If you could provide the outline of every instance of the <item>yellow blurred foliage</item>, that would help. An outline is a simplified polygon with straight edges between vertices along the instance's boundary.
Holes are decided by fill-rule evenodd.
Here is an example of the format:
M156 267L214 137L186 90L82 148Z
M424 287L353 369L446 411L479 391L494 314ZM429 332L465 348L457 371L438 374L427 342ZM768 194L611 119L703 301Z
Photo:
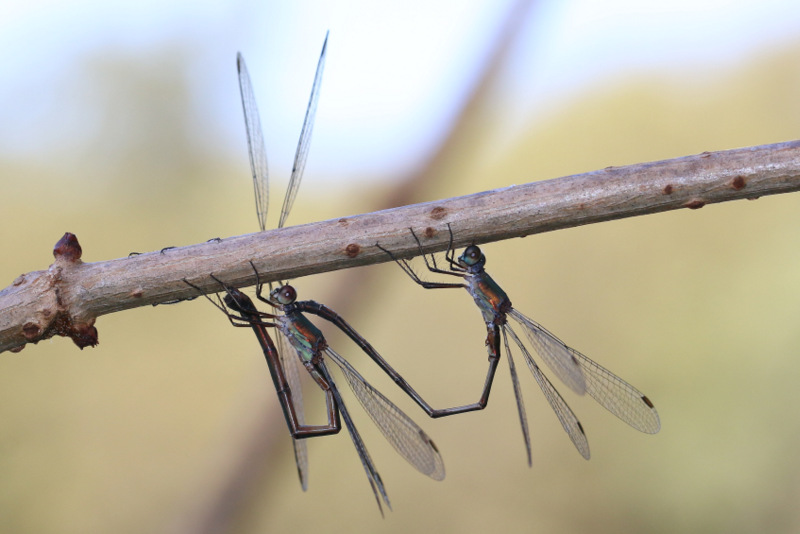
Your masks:
M534 467L527 468L505 360L500 365L489 406L484 412L430 421L346 341L331 332L331 343L435 438L445 458L449 477L438 484L417 475L386 444L352 401L351 406L396 510L382 521L346 433L310 442L311 481L306 495L296 479L289 439L263 359L250 332L232 327L203 300L121 313L99 318L100 346L80 351L62 337L0 356L0 525L2 532L195 532L197 517L226 517L216 532L324 532L795 532L800 526L795 500L800 483L800 422L791 413L800 402L796 382L800 374L800 236L797 229L800 195L783 195L599 224L484 246L488 270L509 293L516 307L592 358L646 392L660 412L663 428L657 436L639 435L590 402L560 388L587 431L594 457L587 464L573 449L520 360L518 366L532 431ZM703 72L696 82L689 71L625 80L561 105L505 148L494 144L503 127L484 112L464 145L442 166L434 184L417 195L428 200L619 165L799 138L800 126L800 47L758 58L734 72ZM51 262L50 248L66 230L78 234L86 262L255 231L246 162L207 161L187 150L156 175L141 150L136 157L103 166L120 174L103 187L98 169L90 178L57 162L0 162L4 285L25 271L45 268ZM349 319L436 407L474 401L485 373L484 327L465 291L425 291L414 286L394 265L370 267L371 281L358 285L343 272L296 280L301 298L335 299L347 282ZM380 191L334 191L308 177L290 221L305 222L373 210ZM242 460L254 476L244 489L230 479ZM252 455L253 432L266 433L269 456Z

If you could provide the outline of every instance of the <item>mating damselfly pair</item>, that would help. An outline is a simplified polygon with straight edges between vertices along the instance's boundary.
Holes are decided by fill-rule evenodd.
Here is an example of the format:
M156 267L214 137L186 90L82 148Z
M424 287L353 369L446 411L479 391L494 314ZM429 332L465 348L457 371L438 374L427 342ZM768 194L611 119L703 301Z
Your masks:
M382 513L382 502L391 507L384 485L347 408L327 363L334 363L371 419L397 451L419 471L436 480L443 480L445 473L442 457L432 439L413 421L384 395L369 384L352 365L329 346L321 331L308 319L308 314L322 318L339 328L429 416L435 418L479 410L486 407L503 347L506 353L529 465L532 461L528 424L511 347L516 345L558 419L579 452L586 459L590 458L589 447L582 425L533 357L534 352L564 384L579 395L588 394L604 407L634 428L647 433L658 433L660 421L652 402L634 387L566 344L513 307L507 294L485 271L486 258L478 245L469 245L458 258L453 248L453 228L447 223L450 241L443 268L438 265L435 256L422 253L422 244L412 228L408 235L415 240L430 273L453 277L459 280L432 282L421 279L407 261L395 258L391 251L375 244L416 283L426 289L465 288L478 307L487 330L486 342L489 366L479 400L469 405L434 409L362 335L333 310L315 301L298 301L296 289L287 283L270 284L268 297L263 295L263 284L257 283L256 298L267 305L269 311L259 311L249 296L210 273L225 295L209 300L225 313L233 325L253 329L261 346L294 444L296 464L303 489L308 485L308 455L305 439L339 433L343 419ZM254 94L246 66L241 54L236 58L260 230L265 230L269 199L266 150ZM278 228L283 227L294 202L303 175L319 96L327 46L327 35L318 64L295 156L292 173L278 222ZM323 425L308 425L305 420L299 374L301 366L306 370L325 396L327 420ZM509 318L519 325L534 351L530 351L510 324Z

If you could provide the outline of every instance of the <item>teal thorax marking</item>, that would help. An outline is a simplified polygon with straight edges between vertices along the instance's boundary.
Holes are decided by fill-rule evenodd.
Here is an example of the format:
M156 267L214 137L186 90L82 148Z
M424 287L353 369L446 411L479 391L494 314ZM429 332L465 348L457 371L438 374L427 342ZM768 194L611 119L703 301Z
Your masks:
M298 312L292 312L283 316L281 322L281 329L288 339L290 343L304 361L310 361L322 351L326 347L326 342L321 331L302 314Z
M468 290L479 308L487 325L498 324L505 324L505 315L511 308L510 300L505 292L485 271L475 273L471 273L467 275Z

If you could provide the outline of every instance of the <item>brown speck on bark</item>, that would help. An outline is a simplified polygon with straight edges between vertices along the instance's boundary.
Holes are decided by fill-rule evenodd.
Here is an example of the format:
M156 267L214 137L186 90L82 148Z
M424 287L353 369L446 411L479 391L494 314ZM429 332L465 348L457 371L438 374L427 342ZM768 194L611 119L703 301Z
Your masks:
M702 208L705 204L705 201L704 201L700 199L692 199L687 202L686 202L685 206L690 209L698 209Z
M341 218L337 221L339 225L343 227L347 227L349 224L349 222L347 218Z
M43 325L32 322L25 323L22 328L23 336L28 343L37 343L42 340L57 336L69 337L78 347L82 349L88 346L94 346L98 344L98 332L94 325L94 319L79 323L74 322L64 311L60 311L54 314L47 312L46 316L53 316L52 320ZM19 352L25 345L16 348L15 352Z
M72 262L76 262L81 259L82 250L77 238L74 234L67 232L56 244L53 250L53 254L56 259L61 259Z
M27 345L22 345L9 349L9 352L16 353L18 353L22 351L26 346Z
M423 232L424 237L429 239L435 236L436 235L436 231L431 227L426 227Z
M131 296L135 298L141 298L143 295L143 290L140 288L138 288L131 292Z
M93 325L78 325L73 328L69 335L69 336L78 347L82 349L88 346L94 347L99 343L98 338L98 333L96 329Z
M47 331L43 332L42 338L47 338L56 335L68 337L81 349L88 346L94 346L98 344L98 333L94 325L94 319L90 322L77 324L73 322L72 318L61 312L48 327Z
M447 214L447 209L441 206L437 206L432 209L430 213L430 217L435 220L440 220L444 218Z
M731 182L731 184L730 184L733 189L738 190L743 189L746 185L746 181L744 177L742 176L736 176Z
M41 330L40 326L35 323L30 322L23 325L23 334L27 341L32 341L36 340L39 335Z
M668 195L672 194L674 189L673 190L673 186L671 184L667 184L663 189L663 194Z
M353 258L359 255L361 249L359 245L354 243L350 243L345 249L345 252L347 256Z

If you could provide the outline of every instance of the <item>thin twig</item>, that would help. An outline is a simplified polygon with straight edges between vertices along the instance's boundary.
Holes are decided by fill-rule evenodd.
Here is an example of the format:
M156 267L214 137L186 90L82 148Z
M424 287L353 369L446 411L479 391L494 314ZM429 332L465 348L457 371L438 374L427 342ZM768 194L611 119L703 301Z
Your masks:
M670 160L619 167L464 196L237 237L97 263L83 263L74 258L59 259L47 270L23 275L0 293L0 352L74 329L80 333L91 327L98 316L140 306L196 296L197 292L182 281L185 277L207 292L219 291L219 285L208 276L209 272L237 287L255 284L255 276L248 262L253 261L264 282L389 261L389 257L374 245L379 243L400 258L414 257L420 251L407 228L415 228L426 252L442 251L448 246L448 222L455 233L455 245L478 244L598 222L683 208L696 209L708 204L800 190L800 140L783 143L689 156Z

